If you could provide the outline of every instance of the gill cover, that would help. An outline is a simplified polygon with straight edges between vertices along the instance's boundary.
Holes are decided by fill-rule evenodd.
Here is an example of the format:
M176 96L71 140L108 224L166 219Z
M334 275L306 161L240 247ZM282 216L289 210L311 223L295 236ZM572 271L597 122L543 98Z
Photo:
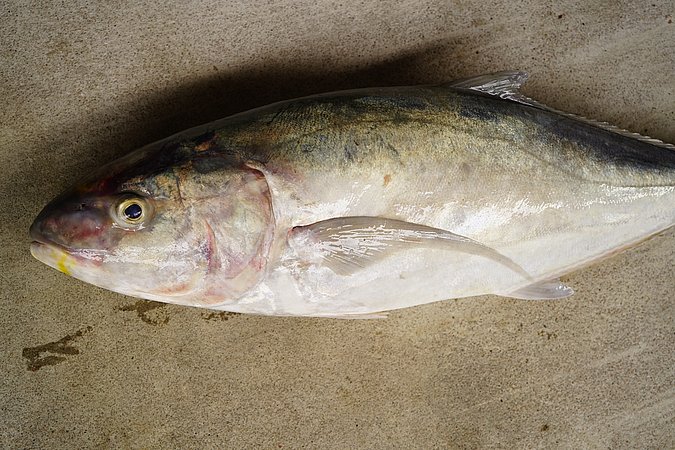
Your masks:
M185 200L192 216L196 219L195 224L200 222L204 228L205 249L208 266L205 290L196 301L200 304L212 306L235 300L258 284L264 275L269 251L274 233L274 219L269 187L262 172L247 166L231 167L219 157L197 157L191 165L179 170L180 194Z

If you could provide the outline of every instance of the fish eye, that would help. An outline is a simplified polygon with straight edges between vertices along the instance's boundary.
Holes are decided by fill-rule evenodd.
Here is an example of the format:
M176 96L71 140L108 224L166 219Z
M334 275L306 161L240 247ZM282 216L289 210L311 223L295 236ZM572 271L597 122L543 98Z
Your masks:
M137 203L130 203L124 210L124 215L126 219L132 221L136 221L142 217L143 211L141 206Z
M114 209L114 214L115 222L123 228L132 229L139 229L147 219L151 210L150 205L143 198L134 196L133 197L125 196L119 201Z

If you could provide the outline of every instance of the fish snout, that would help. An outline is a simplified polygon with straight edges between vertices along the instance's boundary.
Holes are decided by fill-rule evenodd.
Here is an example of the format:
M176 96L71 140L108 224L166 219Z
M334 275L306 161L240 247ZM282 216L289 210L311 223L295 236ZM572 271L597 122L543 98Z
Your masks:
M96 209L86 209L83 204L70 204L63 207L55 208L50 205L44 208L32 224L29 231L30 238L34 241L45 244L57 245L69 249L97 249L104 248L108 243L107 230L110 226L110 222L104 212Z
M54 243L53 236L55 235L56 227L55 220L52 216L49 206L46 206L34 220L29 229L29 236L33 241L45 244L50 244Z

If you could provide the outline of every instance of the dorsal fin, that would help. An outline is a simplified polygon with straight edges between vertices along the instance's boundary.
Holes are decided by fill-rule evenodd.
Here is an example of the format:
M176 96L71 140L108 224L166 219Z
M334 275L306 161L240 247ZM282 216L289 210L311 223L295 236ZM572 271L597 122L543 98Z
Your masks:
M527 80L529 76L526 72L512 71L501 72L452 81L446 85L458 89L464 89L478 91L489 95L511 100L518 101L513 98L515 96L520 96L519 89Z
M458 80L445 85L456 89L477 91L488 95L534 107L540 109L548 111L583 122L614 133L666 149L675 150L675 145L614 126L604 122L586 118L582 116L561 111L547 106L520 93L519 88L528 80L528 73L520 71L507 71Z

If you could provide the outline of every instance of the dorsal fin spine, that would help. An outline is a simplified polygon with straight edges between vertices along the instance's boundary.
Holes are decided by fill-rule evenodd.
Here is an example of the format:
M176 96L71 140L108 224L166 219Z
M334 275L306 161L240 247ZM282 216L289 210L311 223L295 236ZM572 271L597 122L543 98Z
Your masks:
M561 111L547 106L520 93L519 89L528 80L528 73L521 71L506 71L453 81L445 85L455 89L476 91L505 100L515 102L551 112L630 138L666 149L675 150L675 145L663 142L663 141L633 132L611 125L606 122L589 119L582 116Z

